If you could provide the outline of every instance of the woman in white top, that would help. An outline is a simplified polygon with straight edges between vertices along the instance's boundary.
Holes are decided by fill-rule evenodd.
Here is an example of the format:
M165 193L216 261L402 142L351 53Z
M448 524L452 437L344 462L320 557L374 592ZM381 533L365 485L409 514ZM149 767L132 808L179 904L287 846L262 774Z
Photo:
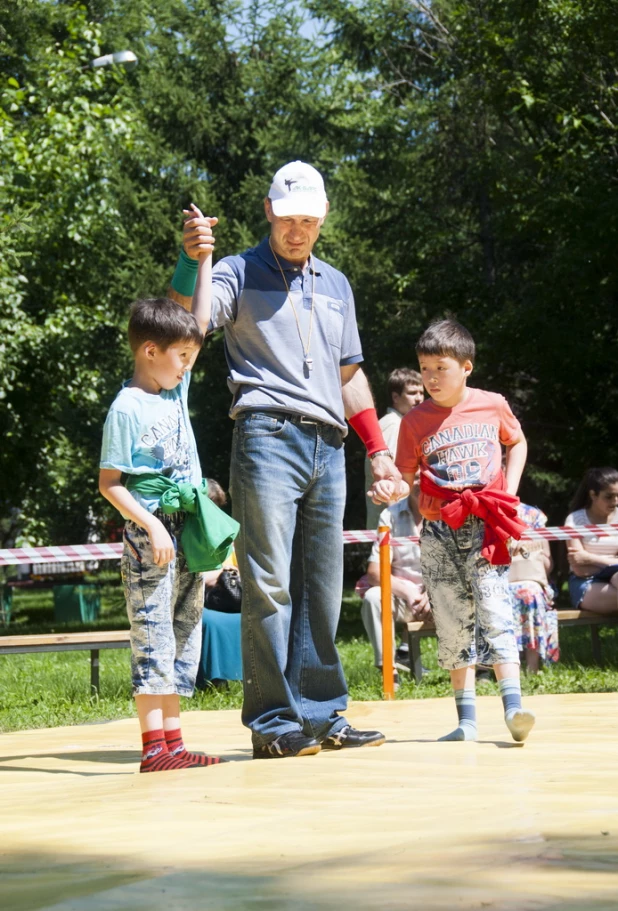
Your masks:
M573 606L600 613L618 613L618 529L616 535L609 537L588 536L567 542L567 550L570 569L569 590ZM571 504L572 511L565 521L567 526L576 527L585 525L618 524L618 470L605 467L588 469Z

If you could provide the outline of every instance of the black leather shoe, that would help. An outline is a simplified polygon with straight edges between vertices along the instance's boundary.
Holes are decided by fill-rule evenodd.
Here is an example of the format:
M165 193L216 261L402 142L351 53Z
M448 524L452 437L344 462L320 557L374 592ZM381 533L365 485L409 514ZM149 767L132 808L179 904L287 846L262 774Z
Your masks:
M378 746L384 743L386 739L382 733L375 731L360 731L348 725L333 734L327 736L322 742L321 746L323 750L338 750L346 748L355 748L367 746Z
M274 740L253 749L253 759L283 758L310 755L320 752L321 744L316 739L309 737L297 730L282 734Z

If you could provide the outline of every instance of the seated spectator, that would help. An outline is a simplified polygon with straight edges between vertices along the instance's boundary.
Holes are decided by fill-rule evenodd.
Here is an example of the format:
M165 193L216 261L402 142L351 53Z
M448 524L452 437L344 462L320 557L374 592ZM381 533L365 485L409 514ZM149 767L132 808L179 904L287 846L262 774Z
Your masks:
M429 603L422 583L419 543L409 542L391 547L391 581L393 628L393 651L395 655L395 623L406 623L414 619L421 619L430 615ZM376 667L382 668L382 638L381 597L379 563L379 544L375 541L369 559L367 573L357 582L356 591L363 599L361 614L366 631L373 648ZM381 511L378 524L390 527L392 537L418 536L421 517L418 508L418 482L413 487L409 497Z
M224 509L227 505L227 496L224 490L218 482L214 479L208 477L207 481L208 489L208 496L219 508Z
M202 618L202 646L197 681L198 688L203 689L211 684L217 688L226 687L229 680L242 680L242 670L240 626L240 610L241 586L234 551L220 570L204 573L206 585ZM227 505L227 496L219 484L214 479L208 478L208 495L221 509Z
M599 613L618 613L618 534L606 537L590 536L571 540L566 544L570 570L569 589L573 606ZM566 520L566 526L577 527L587 525L618 524L618 470L608 467L588 469L571 504L571 512Z
M402 418L413 408L424 400L424 390L421 374L411 368L397 368L389 375L387 387L390 405L386 413L379 421L387 448L394 456L397 450L398 436ZM366 522L366 529L375 529L384 504L375 504L368 498L366 506L367 513ZM365 490L368 490L373 482L370 459L365 458Z
M205 585L205 607L212 607L208 603L210 593L219 580L223 570L237 569L237 561L233 549L229 559L220 569L204 573ZM226 493L218 482L211 478L207 478L208 490L208 496L219 508L224 509L228 502ZM240 611L240 605L237 610Z
M512 561L509 570L509 582L514 601L514 620L519 652L523 655L528 672L537 673L541 662L556 662L559 658L557 613L553 608L554 593L547 578L552 566L549 542L544 540L522 540L515 543L511 551ZM519 510L520 518L532 528L541 528L547 524L547 518L538 508L521 503Z

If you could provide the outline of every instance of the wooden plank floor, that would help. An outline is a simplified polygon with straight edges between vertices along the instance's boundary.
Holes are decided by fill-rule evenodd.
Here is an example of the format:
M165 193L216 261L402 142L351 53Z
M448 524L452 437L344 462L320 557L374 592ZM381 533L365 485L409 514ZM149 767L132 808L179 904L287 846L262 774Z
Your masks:
M454 707L450 699L352 705L347 717L358 726L383 729L389 740L383 747L281 761L251 762L247 735L236 712L188 713L184 717L185 739L192 748L219 752L231 761L219 767L151 775L138 775L135 720L0 735L0 906L6 911L249 911L324 911L328 909L540 911L605 911L618 909L618 694L532 697L525 702L537 712L538 724L525 746L513 745L504 729L499 698L479 698L480 742L475 744L436 743L434 739L453 727Z

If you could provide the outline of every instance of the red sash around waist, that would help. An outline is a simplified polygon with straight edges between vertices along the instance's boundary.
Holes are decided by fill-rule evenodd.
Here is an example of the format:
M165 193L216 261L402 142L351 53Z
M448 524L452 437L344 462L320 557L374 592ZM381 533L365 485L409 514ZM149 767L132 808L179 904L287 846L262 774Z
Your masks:
M518 517L517 510L520 499L506 492L504 474L501 472L492 482L477 490L467 489L457 491L439 486L422 473L420 486L423 493L436 499L445 501L440 508L441 519L454 530L460 528L471 513L486 523L481 555L493 565L510 564L511 559L506 542L511 537L519 539L526 526Z

